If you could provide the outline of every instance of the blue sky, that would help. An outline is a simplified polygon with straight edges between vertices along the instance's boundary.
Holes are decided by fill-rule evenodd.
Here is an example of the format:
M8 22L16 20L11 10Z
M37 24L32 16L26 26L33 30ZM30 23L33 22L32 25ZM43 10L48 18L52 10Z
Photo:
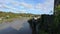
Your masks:
M55 0L0 0L0 11L8 12L21 13L27 13L40 14L53 14L54 1Z

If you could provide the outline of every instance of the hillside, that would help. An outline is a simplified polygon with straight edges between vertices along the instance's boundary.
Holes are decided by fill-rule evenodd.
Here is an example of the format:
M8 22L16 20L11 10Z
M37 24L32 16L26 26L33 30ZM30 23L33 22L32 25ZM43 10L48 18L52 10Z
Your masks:
M0 11L0 22L5 21L12 21L12 19L17 18L21 18L26 17L30 18L36 16L41 16L39 15L28 13L16 13L8 12L4 12Z

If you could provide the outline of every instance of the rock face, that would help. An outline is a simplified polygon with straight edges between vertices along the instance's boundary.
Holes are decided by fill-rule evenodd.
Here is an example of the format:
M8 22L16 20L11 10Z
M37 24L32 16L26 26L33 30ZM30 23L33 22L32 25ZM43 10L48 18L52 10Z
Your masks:
M37 20L41 18L36 17L38 18L33 18L29 20L28 19L28 23L29 23L32 30L32 34L37 34L36 27L39 23L38 21L40 20Z
M36 19L38 20L32 19L28 20L29 23L31 28L32 28L32 34L37 34L37 30L43 30L48 32L49 31L49 27L50 29L53 24L53 15L41 15L41 18Z
M36 21L33 21L33 19L28 20L28 21L31 27L33 32L34 31L33 29L35 29L36 32L36 26L38 25L38 30L47 32L48 34L59 34L59 33L57 33L57 30L58 32L60 31L59 25L57 27L54 25L54 20L55 18L54 18L55 14L54 15L41 15L41 18L37 19ZM54 1L54 9L56 6L60 5L60 0L56 0ZM33 24L35 24L34 26ZM55 13L55 12L54 12ZM39 25L38 24L39 24ZM40 34L41 34L41 33ZM44 34L45 34L45 33Z
M40 29L38 30L41 30L50 34L52 34L53 27L52 29L54 17L53 15L41 15L41 20L40 24L38 28Z

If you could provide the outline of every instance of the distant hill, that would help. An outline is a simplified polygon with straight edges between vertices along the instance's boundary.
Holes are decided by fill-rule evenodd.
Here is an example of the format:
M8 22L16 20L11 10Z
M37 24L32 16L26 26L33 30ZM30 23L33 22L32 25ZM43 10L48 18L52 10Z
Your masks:
M31 18L35 16L40 16L38 15L37 15L29 13L18 13L6 12L0 11L0 23L7 21L5 22L9 21L7 22L12 22L14 20L12 19L20 18L18 19L26 17L30 19Z
M29 17L40 16L40 15L33 14L29 13L16 13L8 12L4 12L0 11L0 17L7 17L5 16L15 17L19 16L24 17Z

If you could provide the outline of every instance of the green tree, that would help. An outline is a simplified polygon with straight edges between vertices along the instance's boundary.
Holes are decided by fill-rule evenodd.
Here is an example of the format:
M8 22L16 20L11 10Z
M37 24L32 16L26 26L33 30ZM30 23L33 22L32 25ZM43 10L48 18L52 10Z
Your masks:
M55 11L54 18L55 16L54 20L54 24L55 28L56 29L58 34L60 34L59 30L60 31L59 27L60 29L59 25L60 27L60 5L59 5L55 7Z

